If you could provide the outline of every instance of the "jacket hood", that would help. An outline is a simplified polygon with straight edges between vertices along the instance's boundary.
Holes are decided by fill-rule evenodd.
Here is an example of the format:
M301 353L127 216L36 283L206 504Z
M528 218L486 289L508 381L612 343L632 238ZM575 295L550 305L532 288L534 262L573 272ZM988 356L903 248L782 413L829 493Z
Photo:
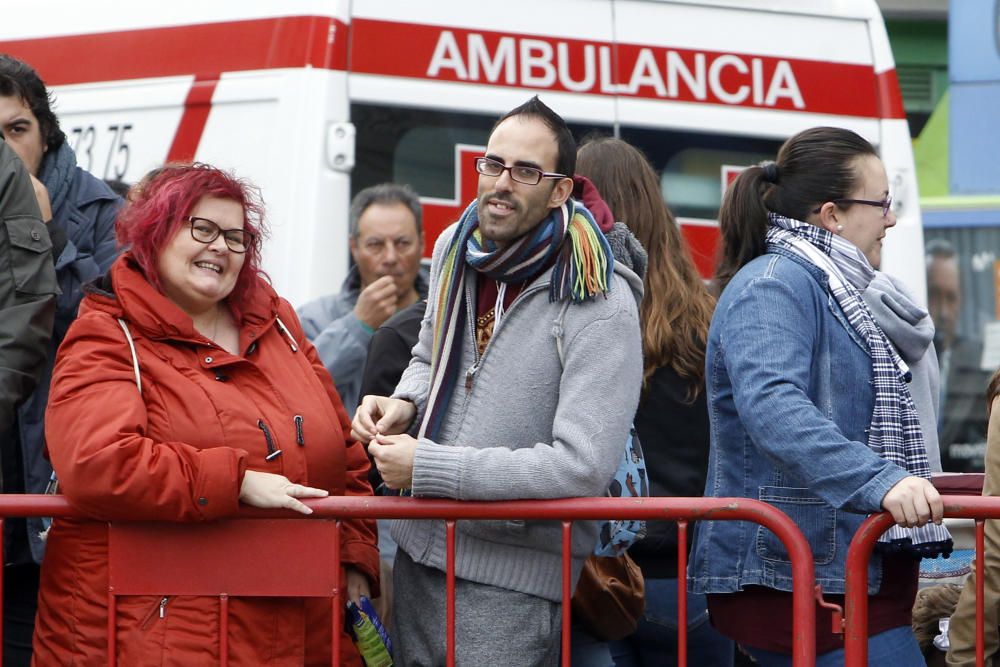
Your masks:
M907 364L914 364L923 357L934 338L935 328L927 310L917 305L902 283L898 280L884 273L877 271L875 277L863 294L863 298L879 324L900 355Z
M81 315L92 309L106 312L116 318L121 317L125 319L138 330L152 339L171 339L204 342L204 337L196 330L190 317L183 310L146 280L130 253L126 252L116 260L106 275L90 284L80 310ZM256 299L246 309L240 323L241 339L255 340L265 328L274 325L280 299L270 285L261 279Z
M612 250L616 263L622 263L634 272L640 279L644 279L648 264L648 255L641 243L623 222L615 222L611 229L607 231L605 235Z
M571 196L582 203L591 213L601 231L607 234L615 224L615 218L610 208L601 196L595 185L587 177L580 175L573 176L574 187Z
M641 308L641 304L644 292L643 281L641 277L635 273L632 269L617 260L614 265L614 272L625 279L629 286L637 303L637 306Z

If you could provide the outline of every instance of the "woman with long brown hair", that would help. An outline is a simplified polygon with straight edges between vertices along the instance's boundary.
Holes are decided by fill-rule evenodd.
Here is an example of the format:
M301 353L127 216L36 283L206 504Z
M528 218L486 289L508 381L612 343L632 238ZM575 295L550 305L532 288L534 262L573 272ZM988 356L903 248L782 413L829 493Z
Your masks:
M615 219L625 223L647 251L648 259L641 313L644 365L643 393L634 423L644 450L651 491L654 496L702 496L709 452L709 424L704 387L706 339L714 302L698 274L680 230L663 199L658 177L645 156L635 147L617 138L599 138L585 141L578 151L577 174L589 177L611 209ZM643 572L646 589L646 612L633 635L610 646L617 666L676 664L677 587L684 584L677 579L677 531L674 522L648 522L647 535L628 550ZM708 622L705 597L692 595L688 600L689 664L732 666L734 643L717 633Z

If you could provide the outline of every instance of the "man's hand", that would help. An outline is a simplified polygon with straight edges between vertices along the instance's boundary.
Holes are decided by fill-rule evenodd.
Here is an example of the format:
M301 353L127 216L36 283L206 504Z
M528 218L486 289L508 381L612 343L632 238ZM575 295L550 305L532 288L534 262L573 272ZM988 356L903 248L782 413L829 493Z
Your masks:
M276 474L253 471L246 471L241 487L239 499L243 502L254 507L269 508L282 508L291 509L304 514L311 514L312 510L296 498L319 498L328 496L328 491L293 483L284 476Z
M396 284L392 276L384 276L372 282L360 292L357 303L354 309L354 313L357 318L371 328L376 329L387 319L396 312L398 305L398 296Z
M413 464L418 441L409 435L379 435L369 444L369 454L374 458L376 466L387 487L396 490L412 487Z
M382 396L368 395L363 398L352 423L352 437L359 442L367 443L375 438L377 434L393 435L403 433L410 427L416 414L416 407L412 402Z
M902 479L887 492L882 501L882 507L891 514L898 525L904 527L918 527L924 525L931 520L940 525L943 517L943 503L940 495L930 481L916 476L909 476Z
M42 221L46 223L50 222L53 216L49 195L46 187L40 180L33 175L29 174L41 214Z

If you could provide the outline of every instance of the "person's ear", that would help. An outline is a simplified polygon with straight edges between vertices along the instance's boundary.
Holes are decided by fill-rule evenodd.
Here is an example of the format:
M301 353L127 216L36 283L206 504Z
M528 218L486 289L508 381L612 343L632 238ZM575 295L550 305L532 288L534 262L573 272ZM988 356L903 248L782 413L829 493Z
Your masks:
M358 263L358 259L357 255L358 251L358 243L356 237L351 236L349 239L349 246L350 252L355 263Z
M842 211L834 202L825 202L820 208L819 213L815 215L817 216L816 225L833 234L838 234L843 230L842 215Z
M559 179L552 191L548 204L548 208L558 208L568 200L572 193L573 189L573 180L568 177Z

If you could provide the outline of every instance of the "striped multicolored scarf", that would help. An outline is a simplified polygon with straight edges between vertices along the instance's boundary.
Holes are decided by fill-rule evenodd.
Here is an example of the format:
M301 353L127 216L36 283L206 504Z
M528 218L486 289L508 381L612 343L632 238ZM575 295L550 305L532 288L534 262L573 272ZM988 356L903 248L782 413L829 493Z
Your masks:
M469 315L464 295L468 267L488 278L504 282L521 282L537 274L558 254L552 271L549 292L550 303L568 299L573 303L581 303L608 291L613 271L613 256L607 241L590 213L582 204L570 199L532 230L502 249L492 241L483 238L479 229L477 202L473 201L464 212L443 257L437 294L432 296L436 310L431 365L431 383L426 412L419 436L436 439L458 380L462 353L462 341Z
M874 276L874 271L865 256L852 244L817 226L771 213L766 238L769 247L780 247L811 263L827 275L830 292L843 311L849 323L866 344L872 360L875 397L868 446L883 458L903 468L911 475L929 479L930 472L918 415L908 387L909 370L874 319L859 291L865 287L854 283L866 276ZM924 557L947 556L952 550L952 539L945 526L929 523L919 528L907 528L894 525L880 537L877 547L880 552L906 551Z

